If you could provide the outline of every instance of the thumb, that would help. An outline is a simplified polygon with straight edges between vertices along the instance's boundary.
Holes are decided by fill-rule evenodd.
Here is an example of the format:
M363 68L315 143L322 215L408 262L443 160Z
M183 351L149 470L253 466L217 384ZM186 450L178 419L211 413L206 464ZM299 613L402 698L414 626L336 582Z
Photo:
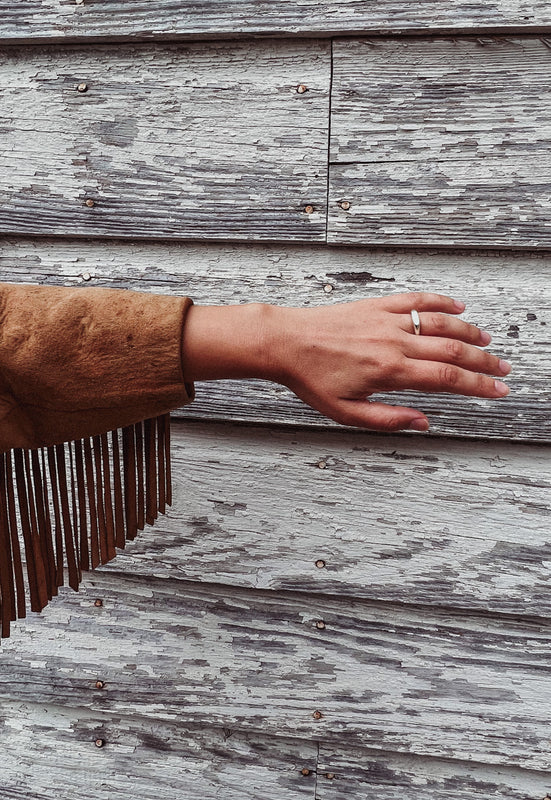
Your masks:
M429 427L429 422L426 416L415 409L364 400L341 400L339 404L337 421L358 427L363 427L374 430L389 432L403 430L411 430L426 431Z

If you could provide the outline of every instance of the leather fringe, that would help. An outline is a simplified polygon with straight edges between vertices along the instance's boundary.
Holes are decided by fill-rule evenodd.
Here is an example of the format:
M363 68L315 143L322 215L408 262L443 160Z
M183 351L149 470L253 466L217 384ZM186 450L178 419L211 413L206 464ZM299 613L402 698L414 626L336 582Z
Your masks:
M170 414L163 415L97 436L35 450L17 449L0 454L0 638L9 638L11 621L26 617L26 598L32 611L41 611L64 584L66 571L69 586L77 591L82 580L82 573L112 560L117 554L116 548L124 549L126 541L134 539L146 523L151 525L172 501L170 453ZM24 578L21 541L24 549L26 574Z

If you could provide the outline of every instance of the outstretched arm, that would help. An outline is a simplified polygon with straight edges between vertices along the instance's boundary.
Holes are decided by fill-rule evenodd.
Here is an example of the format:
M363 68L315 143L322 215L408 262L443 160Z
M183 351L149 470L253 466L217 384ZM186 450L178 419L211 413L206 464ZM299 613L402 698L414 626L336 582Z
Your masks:
M224 306L193 306L188 313L183 340L183 368L187 380L196 381L226 378L263 378L283 384L309 405L340 423L384 431L395 431L403 429L428 430L428 418L418 410L368 401L373 393L407 389L428 392L445 392L488 398L501 398L509 392L508 386L490 376L504 377L511 371L510 365L480 348L489 344L491 336L477 327L457 318L466 306L446 296L428 293L408 293L314 308L293 308L259 304ZM410 313L413 308L419 312L422 335L415 335Z

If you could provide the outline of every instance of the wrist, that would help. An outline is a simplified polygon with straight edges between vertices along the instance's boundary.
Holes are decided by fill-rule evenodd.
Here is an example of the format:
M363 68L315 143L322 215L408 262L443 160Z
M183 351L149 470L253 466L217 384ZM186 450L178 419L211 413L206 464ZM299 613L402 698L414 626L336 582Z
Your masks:
M192 306L188 312L182 336L182 366L186 381L214 380L228 378L256 378L273 379L275 343L277 339L277 307L259 303L250 303L241 305L221 306Z

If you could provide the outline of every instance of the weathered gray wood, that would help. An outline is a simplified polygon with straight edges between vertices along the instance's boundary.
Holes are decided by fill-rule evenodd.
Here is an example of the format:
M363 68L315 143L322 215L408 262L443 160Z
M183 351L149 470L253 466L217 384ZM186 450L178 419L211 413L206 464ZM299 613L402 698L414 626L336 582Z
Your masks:
M550 43L540 38L496 38L489 39L369 40L334 42L331 120L331 156L328 241L332 243L514 247L539 248L551 246L551 167L547 145L551 129L548 92L543 86L551 64ZM344 211L338 203L345 199L351 206Z
M118 573L121 569L146 581L152 576L281 591L285 589L385 601L544 616L551 614L548 587L550 560L551 470L548 448L438 443L416 439L294 432L174 423L174 506L104 569Z
M3 641L1 653L0 697L5 700L51 703L117 715L148 717L152 727L157 719L202 727L215 727L329 742L341 750L352 744L376 749L543 770L549 767L548 707L551 700L546 659L551 643L548 621L492 619L442 611L375 604L295 593L248 591L159 580L97 573L79 595L71 591L44 616L33 614L17 637ZM103 608L94 606L95 598L103 599ZM98 679L106 684L97 690Z
M140 800L189 800L222 798L229 800L279 800L283 797L293 800L314 800L315 770L317 747L315 743L243 733L229 729L201 728L145 717L115 714L106 709L91 712L83 708L16 701L3 703L0 713L0 740L2 751L0 782L3 800L49 800L53 797L66 800L126 800L130 797ZM300 773L303 768L313 770L307 777ZM98 738L106 743L100 748L94 744Z
M387 401L421 408L429 414L434 435L473 436L551 442L551 340L551 259L548 253L419 251L348 248L305 247L285 244L271 245L109 242L56 239L6 238L0 242L0 276L4 281L95 285L191 295L197 303L234 303L257 301L302 306L346 301L404 291L436 291L456 296L468 303L464 318L478 323L493 334L492 351L512 361L511 393L505 400L494 402L446 395L396 394L387 396ZM195 419L230 419L258 423L338 427L303 404L283 387L258 381L234 382L208 382L197 385L197 400L178 414Z
M388 753L377 754L361 748L332 747L321 741L319 748L319 758L317 770L316 800L395 800L399 797L409 800L484 800L501 797L511 800L544 799L551 790L551 775L548 769L543 773L501 766L487 766L465 762L434 759Z
M18 48L5 50L0 71L0 232L89 236L136 236L148 238L281 239L316 241L325 237L330 45L324 41L168 45ZM307 84L308 92L296 92L299 84ZM78 92L78 85L87 85L87 92Z
M431 0L424 2L389 0L320 1L300 0L291 4L283 0L277 0L267 3L256 0L211 0L196 4L188 0L156 1L154 14L148 4L130 4L116 0L104 0L100 3L88 1L59 3L54 0L41 0L39 6L7 0L0 8L0 35L3 41L14 42L41 40L51 41L144 39L233 38L258 35L299 36L323 36L352 33L408 33L441 31L480 32L494 30L551 31L551 15L548 3L543 0L528 3L523 0L480 0L476 2Z

